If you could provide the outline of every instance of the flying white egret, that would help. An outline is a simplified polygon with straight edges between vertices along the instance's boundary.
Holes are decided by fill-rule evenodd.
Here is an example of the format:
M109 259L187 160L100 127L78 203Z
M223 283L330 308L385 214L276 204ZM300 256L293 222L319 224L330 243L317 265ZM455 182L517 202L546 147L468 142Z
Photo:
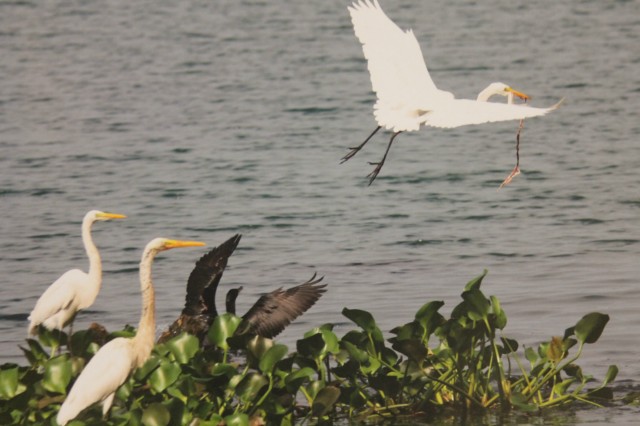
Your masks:
M103 346L93 357L78 377L62 405L56 419L59 425L63 426L78 415L84 409L97 402L102 402L103 416L108 412L113 402L116 390L123 384L134 369L141 367L149 357L154 344L155 336L155 296L151 273L151 266L157 253L170 249L183 247L204 246L203 242L174 240L162 238L156 238L147 244L144 250L140 264L140 285L142 296L142 310L141 317L136 335L132 338L120 337L112 340Z
M71 324L76 314L79 310L88 308L93 304L100 290L102 281L102 268L100 255L91 235L91 228L94 222L125 218L125 215L92 210L85 214L82 224L82 239L90 264L88 274L78 269L69 270L48 287L38 300L28 319L30 320L29 335L36 335L38 325L42 324L49 329L63 329L67 324Z
M373 89L377 96L373 112L378 126L360 146L351 148L350 152L341 159L343 163L353 157L373 136L382 127L393 132L384 155L380 162L371 164L376 166L369 176L369 185L374 181L383 166L394 139L403 131L418 131L421 125L443 128L452 128L466 125L500 121L521 119L543 115L557 108L559 103L549 108L536 108L511 103L514 96L528 100L528 96L515 90L503 83L493 83L480 92L476 100L464 99L456 99L452 93L438 89L435 85L430 76L417 40L411 30L404 31L388 18L381 8L377 0L360 0L348 7L356 36L362 44L364 55L367 60ZM488 103L488 99L494 95L508 96L509 104Z

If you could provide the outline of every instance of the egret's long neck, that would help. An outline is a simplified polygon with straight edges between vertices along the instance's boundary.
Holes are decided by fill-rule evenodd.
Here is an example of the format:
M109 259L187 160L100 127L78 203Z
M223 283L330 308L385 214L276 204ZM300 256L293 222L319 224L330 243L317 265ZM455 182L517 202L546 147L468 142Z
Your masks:
M101 258L99 252L92 239L91 230L94 220L90 218L84 218L82 225L82 239L89 261L89 271L88 273L92 284L90 291L95 294L94 299L100 289L102 280L102 271Z
M489 98L495 94L494 90L489 86L483 90L479 93L476 100L481 102L485 102L489 100Z
M133 340L134 351L136 356L136 363L139 368L149 356L154 345L155 337L155 294L151 274L151 266L156 254L155 250L145 251L140 264L140 282L142 297L142 311L137 333Z

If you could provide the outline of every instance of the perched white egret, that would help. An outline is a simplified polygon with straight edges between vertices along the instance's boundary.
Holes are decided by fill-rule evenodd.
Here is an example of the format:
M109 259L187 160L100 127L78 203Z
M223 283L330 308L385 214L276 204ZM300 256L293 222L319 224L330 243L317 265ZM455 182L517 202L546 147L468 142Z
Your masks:
M394 131L381 162L371 164L377 166L368 176L371 184L381 170L394 139L403 131L418 131L421 125L443 128L452 128L466 125L500 121L521 119L543 115L557 108L559 103L549 108L536 108L511 103L514 96L529 99L526 95L515 90L503 83L493 83L481 92L476 100L464 99L456 99L452 93L437 89L430 76L417 40L411 29L405 32L386 16L377 0L360 0L348 7L356 36L362 44L364 55L367 60L373 89L377 96L373 112L378 126L361 145L353 148L342 160L343 163L353 157L372 137L381 127ZM509 104L490 103L486 101L493 95L508 96Z
M146 244L140 265L140 285L142 296L142 310L141 317L136 335L132 338L126 338L122 337L111 340L100 349L89 362L75 382L61 407L56 419L59 425L63 426L78 415L82 410L97 402L102 402L103 416L108 412L112 404L116 391L127 379L130 373L136 368L142 366L149 357L155 341L155 296L151 273L151 265L157 253L170 249L183 247L204 246L203 242L174 240L162 238L157 238Z
M85 214L82 224L82 239L90 264L88 273L77 269L69 270L48 287L38 300L28 319L30 320L29 331L30 336L36 334L38 325L42 324L49 329L62 329L72 322L78 311L90 307L94 302L100 290L102 281L102 268L100 255L91 235L91 228L94 222L125 218L125 215L92 210Z

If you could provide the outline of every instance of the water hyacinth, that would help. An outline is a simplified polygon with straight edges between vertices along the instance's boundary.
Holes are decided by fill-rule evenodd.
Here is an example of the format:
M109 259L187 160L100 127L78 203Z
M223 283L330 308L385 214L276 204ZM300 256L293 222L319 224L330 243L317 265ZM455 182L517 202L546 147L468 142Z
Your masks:
M487 271L465 285L460 302L446 319L439 311L445 304L441 301L427 301L410 321L391 330L392 338L386 338L368 311L344 308L343 315L357 326L340 337L334 333L332 324L324 324L312 329L297 341L295 351L264 337L235 333L241 319L228 313L215 318L204 344L195 336L183 333L155 347L151 356L118 390L110 415L104 419L98 405L86 409L72 424L217 425L279 424L290 425L304 420L323 423L346 419L374 421L407 416L428 420L443 416L483 415L495 408L525 413L576 402L598 405L613 398L610 386L617 373L617 367L611 366L599 385L576 364L586 345L596 343L610 318L603 313L588 313L560 336L554 336L535 347L522 348L517 341L503 334L508 319L497 297L486 297L480 288ZM42 330L37 339L29 339L22 348L28 365L7 364L0 366L0 424L51 424L74 381L105 339L93 330L76 331L71 338L72 352L55 355L55 348L64 347L68 337L64 332ZM133 333L130 328L108 335L108 339Z

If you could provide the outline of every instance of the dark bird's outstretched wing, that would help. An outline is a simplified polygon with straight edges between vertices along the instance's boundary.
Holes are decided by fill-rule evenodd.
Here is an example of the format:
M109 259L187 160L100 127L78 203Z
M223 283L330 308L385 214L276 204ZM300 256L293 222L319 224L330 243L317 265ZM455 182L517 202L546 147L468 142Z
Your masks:
M237 234L219 246L212 249L198 260L187 281L187 290L184 307L180 316L160 337L158 341L160 343L167 341L181 332L186 331L197 336L202 340L207 332L212 320L217 314L215 306L215 296L218 285L225 269L229 258L239 243L241 235Z
M206 313L214 317L218 315L215 306L215 294L219 283L227 264L228 259L236 248L241 238L241 234L237 234L219 246L214 248L198 260L188 279L187 286L187 292L185 300L185 306L182 313L188 315L195 315Z
M317 279L315 273L310 280L302 284L286 290L280 288L262 296L258 300L243 317L243 322L235 334L247 333L256 334L268 338L272 338L279 334L285 327L316 303L325 291L326 284L318 284L323 280L323 276Z

